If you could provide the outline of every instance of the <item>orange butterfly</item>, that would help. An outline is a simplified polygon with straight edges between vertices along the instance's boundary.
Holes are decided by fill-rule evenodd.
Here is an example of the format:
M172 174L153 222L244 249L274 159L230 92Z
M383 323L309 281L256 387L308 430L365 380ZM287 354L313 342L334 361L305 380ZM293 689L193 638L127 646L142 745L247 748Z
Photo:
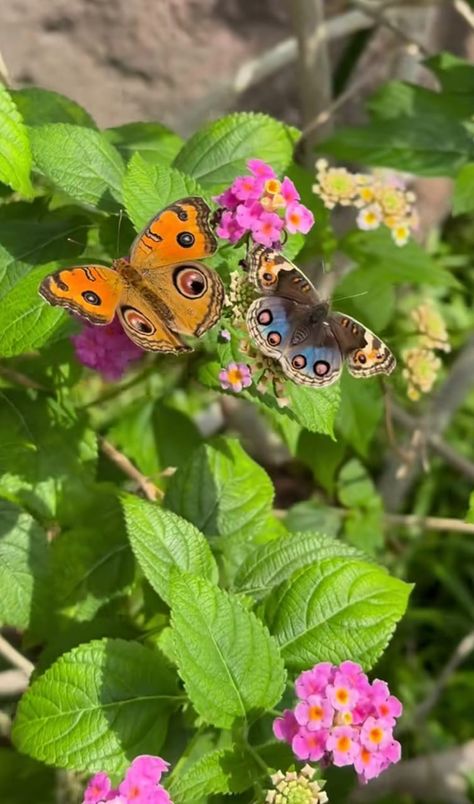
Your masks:
M219 318L224 298L224 287L217 273L196 260L200 260L214 253L217 245L209 220L211 210L201 197L188 197L171 204L155 216L136 238L131 247L129 258L114 259L112 268L98 265L79 266L60 270L46 277L39 287L39 294L51 304L65 307L93 324L104 325L110 323L117 314L126 333L133 342L147 350L175 353L192 349L182 340L181 335L200 336L214 325Z

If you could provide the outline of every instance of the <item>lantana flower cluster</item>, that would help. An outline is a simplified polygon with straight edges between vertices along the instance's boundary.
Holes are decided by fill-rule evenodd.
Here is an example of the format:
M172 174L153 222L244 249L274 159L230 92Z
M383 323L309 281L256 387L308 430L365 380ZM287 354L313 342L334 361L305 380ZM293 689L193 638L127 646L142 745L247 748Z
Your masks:
M379 228L382 224L388 227L397 246L404 246L418 225L418 216L414 205L416 200L414 193L408 190L401 175L391 171L376 170L372 173L354 173L344 168L330 167L326 159L319 159L316 163L316 182L313 186L313 190L323 201L327 208L332 209L337 205L344 206L352 206L359 210L356 220L358 227L363 230L373 230Z
M289 176L280 181L272 167L260 159L251 159L246 163L250 173L236 178L228 189L214 198L221 208L220 221L216 229L217 234L231 243L236 243L245 235L249 234L254 241L268 247L281 248L283 231L292 234L298 232L306 234L311 228L314 222L314 217L310 210L300 202L300 196Z
M116 317L110 324L102 326L84 324L81 332L71 337L77 358L82 364L99 372L105 380L115 381L121 378L131 363L143 357L144 351L130 340L125 333L118 319Z
M402 714L402 703L390 691L386 682L377 679L371 683L359 664L351 661L346 661L337 666L327 662L319 663L311 669L300 674L295 683L295 690L299 700L293 710L288 709L274 721L273 730L276 738L290 744L297 759L331 763L337 766L353 765L361 781L365 782L377 776L391 764L399 761L401 754L401 745L392 735L397 718Z
M407 396L413 401L418 401L422 395L431 391L442 366L440 358L436 355L435 350L449 352L451 348L445 322L438 310L430 300L419 305L412 310L410 315L417 329L417 345L404 351L402 357L404 364L403 376L407 381Z
M169 795L160 783L161 775L169 769L169 763L159 757L150 755L140 755L134 759L127 771L123 780L116 789L112 788L111 780L106 773L100 772L90 779L84 794L83 804L132 804L173 804Z

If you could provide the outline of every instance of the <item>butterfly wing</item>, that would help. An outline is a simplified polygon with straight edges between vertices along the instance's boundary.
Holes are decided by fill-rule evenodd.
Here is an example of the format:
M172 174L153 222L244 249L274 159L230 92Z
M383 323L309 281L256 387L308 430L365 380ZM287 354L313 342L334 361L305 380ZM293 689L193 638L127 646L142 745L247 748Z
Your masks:
M249 279L264 295L269 296L277 295L305 305L316 305L320 300L316 290L313 285L299 268L277 251L257 244L248 253L246 262L248 267Z
M93 324L105 325L113 320L119 300L123 290L123 282L118 272L111 268L97 265L87 265L58 270L44 278L39 288L40 295L53 306L60 306L64 307Z
M152 269L138 270L124 260L120 269L124 282L125 290L118 309L118 313L123 326L129 337L143 348L156 351L170 352L189 351L190 347L185 344L180 336L187 335L200 336L218 321L224 298L224 287L218 274L200 263L187 262L164 266L158 271Z
M211 211L206 202L201 197L187 197L170 205L156 215L137 236L131 247L130 254L130 261L137 269L157 268L186 260L198 260L213 254L218 246L209 222Z
M262 353L279 361L284 374L297 383L312 387L322 387L334 383L340 376L342 369L342 354L337 339L328 324L322 318L318 324L311 321L311 312L299 305L295 301L278 297L259 298L251 304L247 314L247 324L249 331Z
M396 366L396 360L393 354L383 341L376 336L373 332L351 317L334 312L329 318L331 329L339 344L342 352L346 359L348 370L354 377L364 378L381 373L390 375Z

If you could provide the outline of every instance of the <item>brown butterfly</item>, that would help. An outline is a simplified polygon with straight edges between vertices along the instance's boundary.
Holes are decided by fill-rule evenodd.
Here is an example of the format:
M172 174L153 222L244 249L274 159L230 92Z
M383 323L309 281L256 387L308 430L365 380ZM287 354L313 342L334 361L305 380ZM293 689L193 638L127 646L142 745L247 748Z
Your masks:
M147 350L175 353L192 349L182 339L182 335L200 336L213 326L219 318L224 298L224 287L217 273L196 260L200 260L214 253L218 246L209 222L211 210L201 197L188 197L171 204L156 215L136 238L131 247L129 257L114 260L112 267L88 265L62 269L46 277L39 287L39 294L51 304L65 307L93 324L106 325L117 315L127 335L134 343Z

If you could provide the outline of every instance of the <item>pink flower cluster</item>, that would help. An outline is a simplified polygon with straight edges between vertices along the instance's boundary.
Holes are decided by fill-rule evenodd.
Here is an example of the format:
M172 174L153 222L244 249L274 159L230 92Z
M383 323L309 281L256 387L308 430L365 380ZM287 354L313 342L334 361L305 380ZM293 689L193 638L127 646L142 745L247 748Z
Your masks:
M338 766L353 765L361 781L365 782L377 776L391 764L398 762L401 756L401 745L392 737L396 719L402 714L402 704L395 696L391 695L387 683L378 679L370 683L359 664L346 660L338 666L323 662L300 674L295 683L295 688L299 701L293 710L286 709L281 716L274 721L273 732L278 739L289 743L298 760L322 761Z
M234 243L240 240L244 235L249 233L254 241L268 247L281 247L281 237L283 230L292 233L300 232L306 234L311 228L314 222L314 218L310 210L300 203L300 196L293 182L287 176L280 182L271 166L258 159L252 159L246 162L251 174L236 178L230 187L214 199L220 206L222 210L220 222L216 230L220 237Z
M167 771L169 764L158 756L142 755L135 758L131 764L118 788L112 790L112 784L107 774L103 772L97 774L91 778L84 793L83 804L129 804L173 804L167 792L159 783L162 773Z
M85 324L79 334L72 336L76 356L82 364L99 372L107 380L112 381L120 379L126 371L130 362L138 360L143 356L144 352L127 337L118 319L116 317L110 324L103 326Z

